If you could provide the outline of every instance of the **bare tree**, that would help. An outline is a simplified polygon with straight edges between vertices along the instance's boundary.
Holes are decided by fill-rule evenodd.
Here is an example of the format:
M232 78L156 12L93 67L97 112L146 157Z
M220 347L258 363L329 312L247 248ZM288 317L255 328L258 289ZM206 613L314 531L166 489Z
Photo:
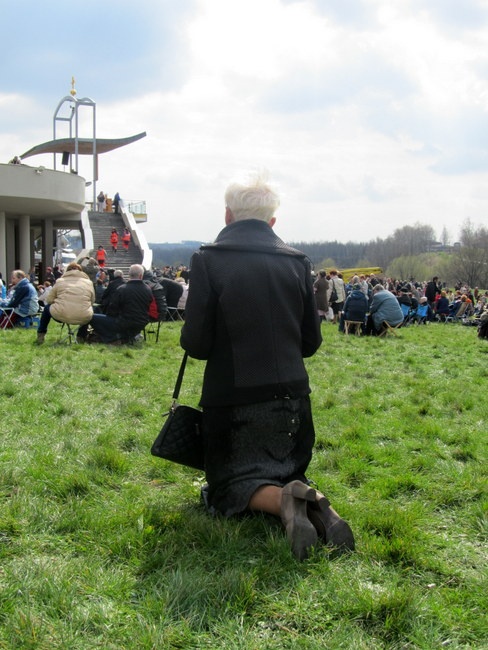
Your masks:
M454 256L452 270L457 275L457 279L468 284L470 287L479 286L483 287L488 286L488 231L484 226L475 227L472 223L470 219L467 219L462 226L460 237L460 246Z
M450 241L450 235L446 227L444 226L442 230L440 240L443 245L444 246L448 246Z

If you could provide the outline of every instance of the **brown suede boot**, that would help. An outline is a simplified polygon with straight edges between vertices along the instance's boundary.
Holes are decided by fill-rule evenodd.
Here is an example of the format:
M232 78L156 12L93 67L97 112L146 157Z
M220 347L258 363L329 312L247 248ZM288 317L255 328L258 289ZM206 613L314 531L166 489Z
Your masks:
M36 343L39 345L43 344L45 339L46 334L44 333L39 333L38 331L37 336L37 338Z
M281 518L286 530L292 549L293 554L300 560L305 560L308 556L309 551L317 542L317 532L307 515L307 503L315 502L316 498L316 491L300 481L293 481L282 487Z
M308 517L314 526L319 536L327 545L335 548L338 552L351 551L355 550L355 540L350 526L338 514L330 505L330 503L325 496L321 496L312 503L307 503L307 511Z

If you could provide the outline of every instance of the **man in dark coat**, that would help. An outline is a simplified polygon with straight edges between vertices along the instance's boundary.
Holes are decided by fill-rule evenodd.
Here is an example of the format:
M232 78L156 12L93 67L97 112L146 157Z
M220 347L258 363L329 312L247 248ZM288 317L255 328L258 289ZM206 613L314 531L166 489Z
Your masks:
M152 298L152 293L148 286L143 282L144 267L138 264L133 264L129 270L129 281L121 285L116 291L112 302L113 312L112 317L105 314L94 314L90 324L104 343L129 342L142 330L149 321L148 311ZM82 326L78 331L78 337L81 341L86 338L87 326Z
M294 555L303 560L319 538L337 547L354 548L354 539L348 524L337 515L323 495L309 487L305 474L310 461L315 437L309 396L310 386L303 358L315 354L322 341L314 296L310 262L304 254L286 245L273 231L279 196L259 175L247 185L231 184L226 193L225 228L220 232L214 244L202 246L192 257L190 286L180 344L193 357L206 360L201 402L208 488L202 493L210 511L229 516L248 510L269 512L282 518Z
M114 316L117 314L117 310L112 304L114 300L116 291L119 287L125 283L122 270L118 269L113 272L113 279L111 279L104 291L101 299L97 313L103 313L110 316Z
M432 281L428 282L425 289L425 294L426 295L430 307L434 309L436 296L441 293L441 288L438 284L438 277L434 275Z

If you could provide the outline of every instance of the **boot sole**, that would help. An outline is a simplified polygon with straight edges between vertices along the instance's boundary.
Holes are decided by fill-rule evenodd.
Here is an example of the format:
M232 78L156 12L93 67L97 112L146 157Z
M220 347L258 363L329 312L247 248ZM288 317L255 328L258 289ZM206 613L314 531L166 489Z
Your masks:
M316 500L316 491L303 483L299 481L293 481L283 487L282 497L286 500L292 500L287 507L292 511L287 514L289 518L285 525L288 538L290 542L293 554L301 561L307 558L311 547L315 546L318 540L317 532L307 515L307 504Z

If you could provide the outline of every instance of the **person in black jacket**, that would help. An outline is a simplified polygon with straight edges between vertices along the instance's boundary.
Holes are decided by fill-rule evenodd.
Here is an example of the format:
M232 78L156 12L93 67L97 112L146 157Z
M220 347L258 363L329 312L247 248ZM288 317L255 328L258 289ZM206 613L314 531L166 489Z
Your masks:
M425 295L427 298L430 307L433 309L435 305L436 296L441 293L441 288L438 283L438 277L434 275L432 281L428 282L425 288Z
M203 431L207 485L201 493L210 512L230 516L247 510L267 512L282 518L294 555L303 560L319 537L329 545L350 549L354 548L354 539L348 524L338 516L324 496L309 486L305 473L311 458L315 435L311 410L309 381L303 358L314 354L322 342L319 319L315 304L311 266L305 255L285 244L273 231L280 199L263 177L258 176L246 184L231 184L226 192L225 226L213 244L203 246L191 257L191 277L180 344L192 357L207 360L200 403L203 408Z
M164 289L160 283L156 280L152 271L146 270L144 272L143 279L145 283L151 290L154 302L154 311L152 311L150 305L149 316L151 321L165 320L167 313L167 303Z
M366 318L369 304L368 299L362 290L358 281L352 285L352 289L345 301L343 311L341 315L339 326L339 331L344 332L344 322L347 321L362 322L361 331L365 333Z
M177 308L179 300L183 292L183 288L180 283L175 280L163 277L159 281L164 291L166 301L168 307Z
M144 266L135 264L130 267L128 281L117 288L111 302L111 309L114 315L94 314L90 323L96 333L104 343L129 342L142 330L149 321L148 311L152 298L152 291L143 281ZM86 338L88 325L79 328L77 336L80 342Z
M114 299L116 290L125 283L122 270L118 269L113 271L109 270L109 276L111 278L102 295L97 309L95 313L102 313L111 316L117 315L117 309L111 304Z

